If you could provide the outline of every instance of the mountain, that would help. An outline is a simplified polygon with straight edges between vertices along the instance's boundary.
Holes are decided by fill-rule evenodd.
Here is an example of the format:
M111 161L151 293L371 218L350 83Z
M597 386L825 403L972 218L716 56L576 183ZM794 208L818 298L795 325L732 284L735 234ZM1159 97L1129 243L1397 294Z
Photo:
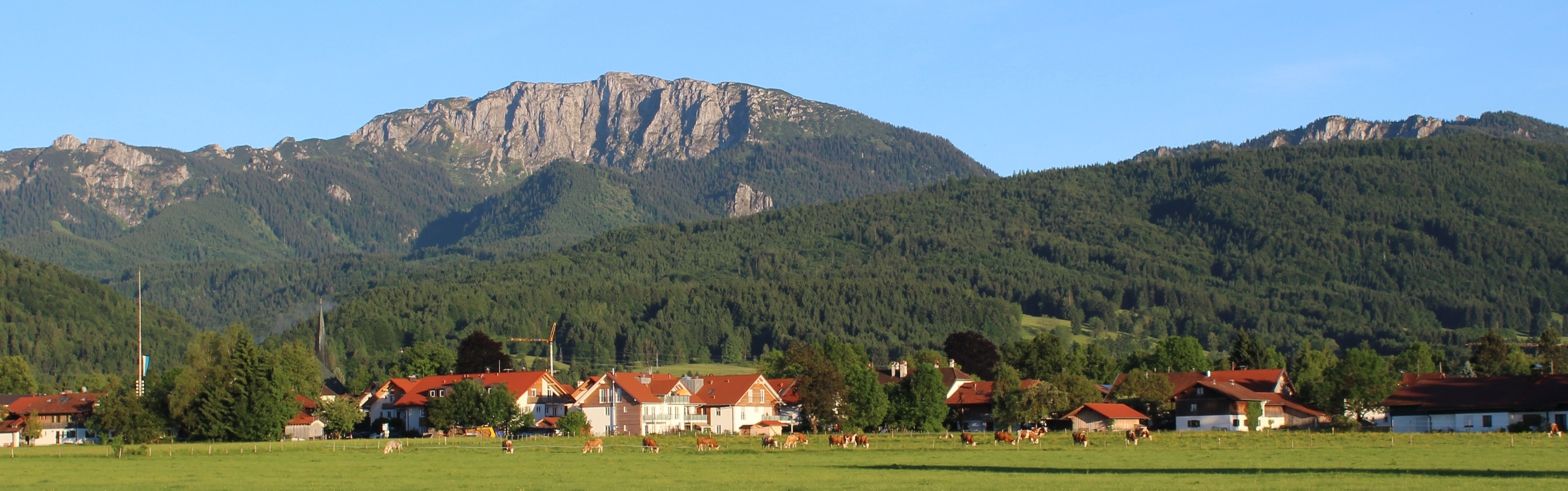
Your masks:
M0 356L21 355L31 364L41 384L52 387L74 387L105 376L127 379L134 377L136 346L136 313L135 302L93 280L55 266L29 260L0 250ZM148 305L143 316L145 351L155 366L169 366L181 360L186 343L194 334L194 328L169 311Z
M107 278L138 264L220 261L246 264L357 253L405 254L422 245L446 246L504 240L525 249L502 251L517 254L568 244L603 229L565 230L569 223L493 226L481 237L441 235L455 229L441 225L469 221L505 224L493 200L526 199L544 216L580 216L593 210L575 209L551 212L553 201L515 195L541 189L528 179L553 161L593 167L599 177L621 189L637 212L609 208L592 223L620 225L714 218L906 189L954 178L995 176L943 139L883 123L850 110L755 86L611 73L586 83L515 83L475 99L453 98L379 116L349 135L327 140L286 138L270 148L208 146L191 152L63 136L48 147L0 151L0 247ZM503 229L519 234L546 229L551 237L497 236Z
M1295 130L1277 130L1246 141L1238 145L1212 141L1177 148L1161 147L1140 153L1135 158L1152 158L1238 148L1249 149L1273 148L1343 141L1370 141L1392 139L1419 139L1439 135L1478 133L1509 138L1557 143L1568 143L1568 129L1527 116L1510 112L1487 112L1474 119L1463 115L1447 121L1430 116L1414 115L1402 121L1372 121L1335 115L1321 118Z
M342 354L361 363L360 376L372 375L400 348L421 339L454 341L475 328L499 335L537 335L552 322L559 322L562 355L573 366L599 367L653 360L738 360L797 341L833 337L852 340L882 360L939 344L950 331L977 328L999 343L1035 334L1021 319L1060 318L1062 335L1087 336L1124 355L1168 334L1194 335L1210 349L1222 349L1242 330L1289 353L1308 347L1366 343L1390 353L1419 340L1450 348L1450 360L1459 360L1465 343L1491 327L1530 334L1563 323L1568 284L1568 145L1520 137L1515 131L1461 131L1406 138L1336 141L1268 148L1233 148L1000 178L945 182L924 189L767 212L736 220L641 227L612 231L561 251L521 259L447 262L424 270L421 281L371 288L345 299L327 318Z

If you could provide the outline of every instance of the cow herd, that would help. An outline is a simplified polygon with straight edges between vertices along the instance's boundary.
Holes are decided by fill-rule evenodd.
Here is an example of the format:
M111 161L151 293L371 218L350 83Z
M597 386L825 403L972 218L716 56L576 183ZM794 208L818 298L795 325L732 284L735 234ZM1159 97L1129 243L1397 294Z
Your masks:
M1017 446L1020 441L1038 445L1046 429L1022 429L1015 433L1007 430L993 432L993 444ZM801 432L785 435L767 435L760 438L763 448L792 448L810 444L809 437ZM870 448L869 437L861 433L827 435L829 446L840 448ZM1127 444L1136 446L1142 440L1153 440L1153 435L1147 427L1139 426L1125 432L1124 436ZM697 452L715 451L720 449L720 444L715 437L698 435L694 438ZM582 453L602 453L604 449L604 439L595 437L587 440L582 447ZM1088 431L1078 430L1071 433L1072 444L1088 448L1090 444ZM653 437L643 437L641 448L643 452L659 453L661 448ZM976 436L969 432L962 432L959 437L962 446L977 446ZM507 453L511 453L512 448L509 441L502 446ZM945 434L940 439L949 440L954 437L950 434Z

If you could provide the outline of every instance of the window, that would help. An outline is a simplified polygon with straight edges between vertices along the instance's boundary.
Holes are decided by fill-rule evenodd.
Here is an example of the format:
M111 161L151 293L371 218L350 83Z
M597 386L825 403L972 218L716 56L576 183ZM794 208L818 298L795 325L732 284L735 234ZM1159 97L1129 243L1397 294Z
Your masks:
M1493 419L1492 415L1482 415L1482 426L1486 428L1491 428L1493 425Z
M1237 427L1238 428L1242 426L1242 424L1241 419L1233 419L1233 427Z
M1196 390L1196 395L1197 395L1201 396L1205 394L1205 388L1203 387L1197 387Z
M1189 406L1189 412L1197 413L1198 409L1198 405L1195 403L1191 403Z
M1195 419L1191 419L1193 420L1188 420L1186 426L1189 428L1198 428L1200 425L1199 421Z

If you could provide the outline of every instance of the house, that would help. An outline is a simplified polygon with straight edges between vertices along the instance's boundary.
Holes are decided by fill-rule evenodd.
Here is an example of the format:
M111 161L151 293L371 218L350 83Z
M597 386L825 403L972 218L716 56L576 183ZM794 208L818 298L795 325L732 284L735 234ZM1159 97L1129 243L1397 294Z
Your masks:
M513 396L520 411L533 414L536 420L547 417L564 415L566 406L572 402L571 391L545 371L525 371L521 372L507 372L445 375L411 378L394 378L378 386L361 404L361 409L367 412L371 420L385 424L389 431L401 430L405 432L422 434L429 429L425 409L429 399L450 395L453 385L466 380L478 381L487 390L507 390Z
M755 424L745 425L741 427L738 433L743 436L776 436L781 435L786 424L782 421L770 420L764 420Z
M1247 409L1255 405L1262 411L1258 428L1269 429L1311 427L1328 422L1328 414L1295 401L1293 388L1284 369L1249 369L1245 370L1222 370L1199 372L1174 372L1164 373L1171 383L1172 393L1174 429L1178 431L1211 430L1247 431ZM1119 386L1126 379L1124 374L1119 376L1114 386Z
M1125 404L1115 403L1087 403L1069 412L1066 416L1072 423L1072 430L1101 431L1125 431L1134 429L1144 425L1151 419L1146 415Z
M982 381L971 381L962 383L957 390L953 391L946 400L960 431L984 431L991 428L992 419L994 382ZM1020 389L1028 389L1040 384L1038 380L1027 379L1020 381Z
M771 384L760 374L690 377L682 380L691 388L694 400L700 404L700 412L707 418L707 428L713 433L737 433L744 426L756 424L765 420L777 420L780 397Z
M23 396L14 399L6 406L10 416L0 423L0 445L18 446L26 444L43 445L96 443L98 439L95 433L86 427L86 423L91 416L101 394L85 392L67 392L53 395ZM39 438L29 441L23 435L29 415L36 417L41 427Z
M308 397L300 396L295 396L295 401L299 404L300 408L292 418L284 424L284 432L285 438L296 441L300 440L321 439L325 434L324 429L325 423L315 416L319 408L317 401Z
M644 435L697 430L707 426L706 418L699 410L699 404L688 385L691 381L666 374L610 372L601 376L590 377L573 392L573 401L584 413L589 423L590 433L599 435L618 434Z
M1503 432L1513 425L1537 430L1555 422L1560 428L1568 428L1568 375L1528 375L1473 378L1453 378L1426 376L1406 380L1384 403L1393 432Z
M792 426L801 422L802 418L799 393L797 389L797 380L793 378L769 378L768 382L780 399L777 409L778 419Z
M952 397L962 385L975 380L972 376L964 372L956 366L956 362L949 360L947 367L937 367L941 373L944 386L947 387L945 397ZM910 367L907 361L890 362L886 370L878 370L878 381L883 385L900 383L911 374Z

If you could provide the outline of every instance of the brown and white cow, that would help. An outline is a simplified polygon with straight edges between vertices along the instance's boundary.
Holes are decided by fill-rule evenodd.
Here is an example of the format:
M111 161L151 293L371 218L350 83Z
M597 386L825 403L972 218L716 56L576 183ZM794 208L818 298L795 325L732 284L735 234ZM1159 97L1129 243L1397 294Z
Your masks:
M869 448L870 444L867 436L857 432L849 437L850 443L861 448Z
M967 432L963 432L961 435L961 440L963 445L970 446L975 446L976 444L975 440L973 435Z
M1563 429L1556 423L1554 422L1550 425L1548 433L1548 437L1562 437L1564 433Z
M511 439L507 439L502 442L502 449L505 454L513 454L515 450L514 443Z
M780 445L778 439L771 435L764 435L761 440L762 446L765 448L779 448Z
M642 451L647 452L651 451L653 453L660 453L660 446L652 437L645 437L642 441Z
M604 449L603 446L603 438L593 438L588 440L587 440L582 448L582 453L585 454L592 452L598 453L602 453Z
M1087 432L1084 430L1078 430L1072 434L1073 444L1085 447L1089 446L1090 443L1088 439Z
M787 436L784 442L784 448L792 448L797 445L804 446L810 443L805 434L797 433L792 433Z
M998 431L994 433L994 438L993 445L998 443L1017 446L1017 442L1014 436L1009 431Z
M710 450L718 450L720 447L716 439L711 437L697 436L696 439L696 450L700 452Z
M1041 436L1042 431L1031 429L1021 429L1018 433L1018 439L1022 441L1027 441L1033 444L1038 444Z
M848 440L846 436L842 435L829 435L828 439L830 446L842 448L847 448Z
M384 455L396 452L399 452L403 450L403 446L398 440L393 440L384 445L383 452Z

